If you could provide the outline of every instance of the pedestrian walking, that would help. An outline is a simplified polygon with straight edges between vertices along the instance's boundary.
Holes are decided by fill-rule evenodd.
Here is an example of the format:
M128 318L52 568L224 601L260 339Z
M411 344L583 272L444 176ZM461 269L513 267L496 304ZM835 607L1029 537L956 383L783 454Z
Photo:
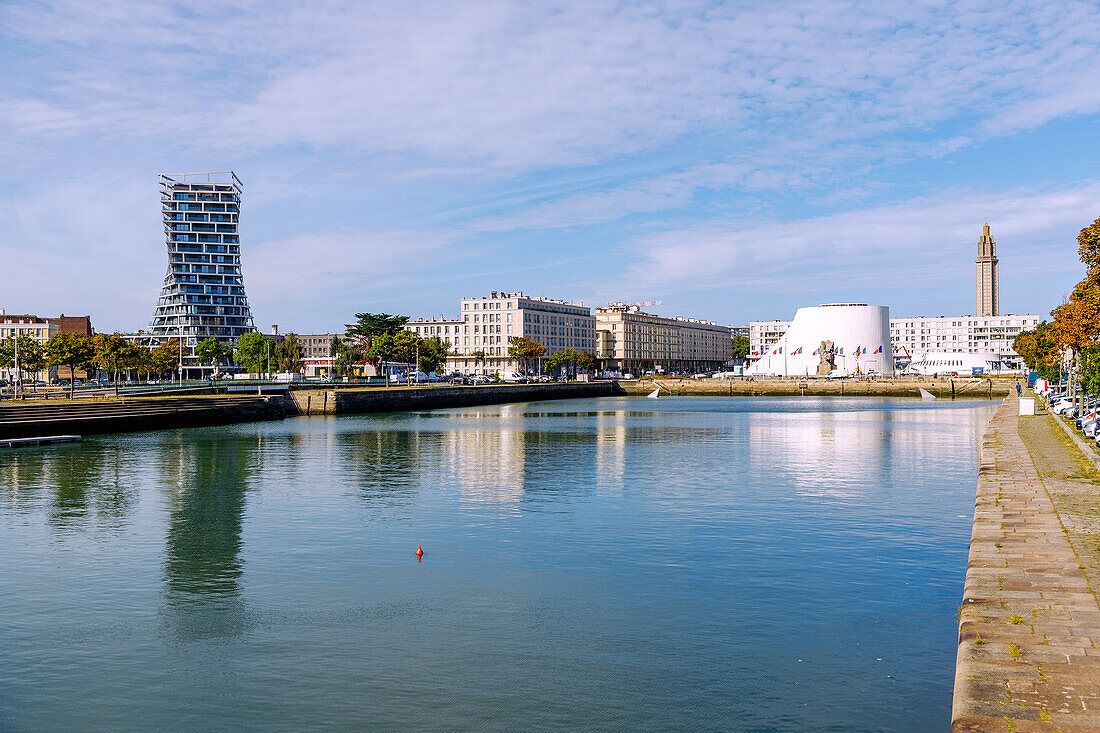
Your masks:
M1015 385L1015 387L1018 397L1022 396L1022 387L1019 381L1017 381Z

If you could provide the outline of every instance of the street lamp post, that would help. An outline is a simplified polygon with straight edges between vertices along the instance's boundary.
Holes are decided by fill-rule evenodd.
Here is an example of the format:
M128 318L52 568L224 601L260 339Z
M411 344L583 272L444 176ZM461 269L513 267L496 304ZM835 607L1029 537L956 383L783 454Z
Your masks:
M16 334L14 338L14 359L15 381L15 397L18 398L21 391L22 384L19 361L18 343L19 333L17 328L15 331Z

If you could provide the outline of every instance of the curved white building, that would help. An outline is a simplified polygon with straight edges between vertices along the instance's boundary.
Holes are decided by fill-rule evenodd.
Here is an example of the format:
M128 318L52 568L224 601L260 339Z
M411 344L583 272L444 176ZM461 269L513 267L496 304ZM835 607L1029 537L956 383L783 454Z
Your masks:
M800 308L782 338L768 349L746 373L750 375L816 376L821 361L820 346L823 341L833 341L835 374L848 375L873 373L882 376L892 377L895 373L890 334L889 308L885 306L871 306L864 304L824 304L819 306Z
M931 351L915 357L905 371L909 373L931 376L942 375L968 376L976 374L998 374L1012 369L1004 363L1001 356L992 352L974 353Z

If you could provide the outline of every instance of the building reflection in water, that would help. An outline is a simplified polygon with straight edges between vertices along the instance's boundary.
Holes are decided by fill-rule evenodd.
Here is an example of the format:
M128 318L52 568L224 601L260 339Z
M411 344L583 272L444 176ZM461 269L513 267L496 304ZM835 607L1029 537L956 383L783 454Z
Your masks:
M165 447L158 460L167 490L167 531L164 566L165 620L169 633L182 641L238 635L248 627L248 613L240 589L243 516L250 479L259 474L258 455L263 452L263 437L259 435L256 442L240 439L220 441L213 439L193 441Z
M512 510L518 508L524 494L528 441L533 437L524 427L524 421L518 417L524 405L502 405L462 416L456 428L443 433L441 451L444 467L457 480L463 502L482 503Z
M885 483L898 481L898 466L917 467L936 464L949 447L963 436L980 434L980 428L989 418L987 411L922 405L910 409L830 411L812 412L749 412L749 458L755 465L768 467L794 484L799 495L856 500Z

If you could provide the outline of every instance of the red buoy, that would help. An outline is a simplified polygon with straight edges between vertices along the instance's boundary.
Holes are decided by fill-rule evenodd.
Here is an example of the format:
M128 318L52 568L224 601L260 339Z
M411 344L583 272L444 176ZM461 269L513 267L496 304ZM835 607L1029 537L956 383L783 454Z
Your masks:
M415 554L418 558L418 562L420 562L424 553L421 545L419 543Z

